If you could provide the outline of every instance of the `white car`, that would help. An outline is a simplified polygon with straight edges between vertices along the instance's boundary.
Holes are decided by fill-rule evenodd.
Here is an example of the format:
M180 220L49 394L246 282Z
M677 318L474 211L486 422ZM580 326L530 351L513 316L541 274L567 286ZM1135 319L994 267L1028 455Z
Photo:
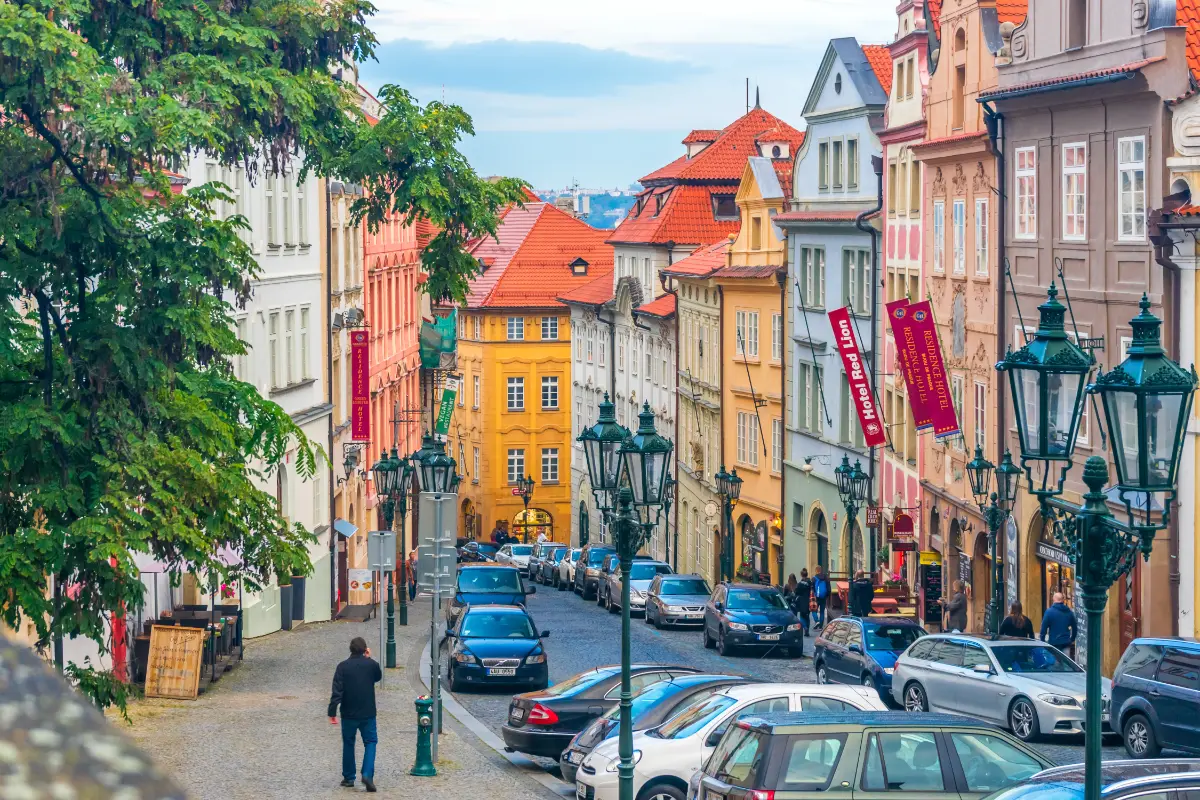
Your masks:
M508 543L501 547L497 554L496 561L503 564L510 564L517 567L524 573L528 575L529 560L533 550L533 545Z
M575 567L582 551L582 548L571 548L566 553L558 566L557 574L553 581L554 586L561 591L568 591L574 584L574 579Z
M808 684L757 684L734 686L696 700L658 727L634 733L634 796L654 800L685 800L690 779L702 766L730 725L739 718L776 712L805 711L888 710L873 687ZM577 774L576 800L618 800L618 738L601 742L583 761Z

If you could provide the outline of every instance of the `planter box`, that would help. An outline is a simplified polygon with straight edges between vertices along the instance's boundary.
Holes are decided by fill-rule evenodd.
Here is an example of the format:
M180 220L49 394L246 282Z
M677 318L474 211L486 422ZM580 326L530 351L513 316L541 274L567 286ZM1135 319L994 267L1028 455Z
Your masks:
M293 591L292 586L288 585L279 586L279 603L281 627L284 630L291 630L293 626L292 608L293 604Z
M306 579L304 576L292 576L291 582L292 592L292 621L303 621L305 616Z

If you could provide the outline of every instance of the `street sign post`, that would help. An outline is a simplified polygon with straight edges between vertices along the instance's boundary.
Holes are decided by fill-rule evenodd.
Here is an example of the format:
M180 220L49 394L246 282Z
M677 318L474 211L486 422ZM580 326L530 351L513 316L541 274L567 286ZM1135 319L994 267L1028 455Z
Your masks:
M440 611L443 600L453 596L457 573L456 542L456 518L453 511L457 506L457 494L421 492L419 502L419 529L417 533L417 579L419 587L431 594L432 609L430 625L430 681L434 704L434 719L435 733L432 743L433 762L437 761L438 736L441 732L440 656ZM448 518L443 509L447 503L451 506Z
M381 659L384 652L386 639L384 610L385 592L388 585L385 574L395 570L396 546L396 534L392 531L370 531L368 535L368 565L370 570L378 574L377 587L378 608L377 612L380 628L379 655Z

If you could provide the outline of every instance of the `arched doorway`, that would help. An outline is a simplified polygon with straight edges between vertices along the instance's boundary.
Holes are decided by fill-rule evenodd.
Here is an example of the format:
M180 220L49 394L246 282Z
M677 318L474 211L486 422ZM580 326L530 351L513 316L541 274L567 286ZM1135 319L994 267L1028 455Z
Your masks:
M990 544L986 533L981 533L976 536L973 550L970 612L975 632L987 632L985 621L987 607L990 602L992 589L991 582Z
M767 521L759 521L755 527L754 534L752 565L759 575L770 575L767 561L769 530Z
M578 544L581 548L587 545L589 541L590 517L587 505L584 501L580 501L578 510L579 518L579 539Z
M473 502L470 498L465 498L461 504L461 511L463 523L462 529L464 537L469 540L478 540L479 536L478 523Z
M816 563L827 573L829 569L829 536L825 513L819 507L812 512L809 529L813 531L816 542Z
M754 534L754 525L748 515L744 515L739 519L738 530L740 534L740 541L741 551L735 572L743 573L752 566Z
M547 511L537 508L530 508L519 512L514 516L512 526L513 534L521 541L527 543L536 542L540 534L545 534L547 538L554 540L554 530L552 517Z

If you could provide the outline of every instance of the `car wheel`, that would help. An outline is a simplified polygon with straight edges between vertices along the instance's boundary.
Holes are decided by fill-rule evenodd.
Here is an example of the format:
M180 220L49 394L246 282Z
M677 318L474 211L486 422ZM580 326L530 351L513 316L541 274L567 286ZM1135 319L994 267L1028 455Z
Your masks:
M639 795L638 800L685 800L685 792L677 787L670 784L656 784L642 791Z
M649 610L649 606L647 606L646 619L648 623L652 623L656 630L662 630L663 626L661 621L657 616L652 619Z
M597 606L604 606L604 598L602 594L601 587L602 586L598 585L595 592L595 598Z
M733 652L733 647L727 643L723 629L719 627L717 646L718 652L723 656L730 656Z
M451 692L456 692L461 688L461 684L456 680L454 667L452 665L448 671L448 687Z
M860 680L862 686L871 688L879 691L872 676L868 673L863 673Z
M705 649L712 649L715 645L714 640L710 637L706 622L703 624L703 641Z
M816 665L816 683L824 685L829 684L830 682L827 670L825 663L822 661Z
M1040 725L1036 710L1030 700L1024 697L1017 697L1010 706L1008 714L1008 724L1013 734L1023 741L1030 742L1035 741L1040 733Z
M1122 734L1124 746L1127 753L1132 759L1155 758L1159 753L1161 748L1151 724L1147 717L1140 713L1136 713L1129 716L1123 725Z
M611 590L606 595L606 599L605 604L607 609L609 613L616 613L620 607L613 602Z
M928 700L925 692L922 686L917 683L911 683L905 688L904 695L904 709L909 712L928 712Z

